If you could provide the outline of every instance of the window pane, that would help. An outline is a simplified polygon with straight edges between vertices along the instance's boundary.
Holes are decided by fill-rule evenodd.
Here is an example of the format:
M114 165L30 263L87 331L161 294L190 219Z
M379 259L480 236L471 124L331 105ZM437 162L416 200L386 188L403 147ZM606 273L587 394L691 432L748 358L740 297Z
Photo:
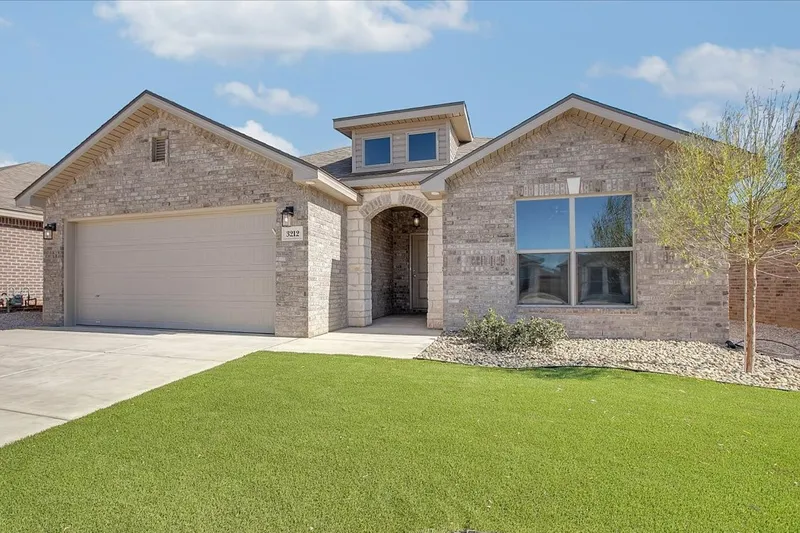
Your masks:
M577 254L577 272L579 283L578 304L631 304L631 252L583 252Z
M437 135L434 131L429 133L411 134L408 137L408 143L409 161L413 161L436 160L436 149Z
M519 304L569 304L569 253L559 253L557 254L522 254L518 256Z
M615 248L632 246L632 208L630 195L583 197L575 199L575 216L576 248Z
M517 249L526 250L570 249L569 231L569 201L565 199L518 201L516 206L517 212L516 226L517 238Z
M364 142L364 166L383 164L387 164L391 162L391 155L390 151L391 147L390 137L383 137L385 138L367 139Z

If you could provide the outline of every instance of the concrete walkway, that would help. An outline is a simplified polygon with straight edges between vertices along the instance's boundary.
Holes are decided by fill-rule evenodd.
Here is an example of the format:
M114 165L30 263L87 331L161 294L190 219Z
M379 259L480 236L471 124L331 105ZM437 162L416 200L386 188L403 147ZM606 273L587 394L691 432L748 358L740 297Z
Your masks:
M427 329L425 315L392 315L387 317L376 319L371 326L346 328L308 339L295 339L268 348L268 351L377 356L406 359L411 359L418 355L434 342L442 330Z
M111 405L158 387L256 351L297 352L332 354L372 355L412 359L433 342L440 332L426 329L423 316L381 318L368 328L349 328L310 339L298 339L259 335L225 334L120 328L79 328L19 329L0 331L0 446Z

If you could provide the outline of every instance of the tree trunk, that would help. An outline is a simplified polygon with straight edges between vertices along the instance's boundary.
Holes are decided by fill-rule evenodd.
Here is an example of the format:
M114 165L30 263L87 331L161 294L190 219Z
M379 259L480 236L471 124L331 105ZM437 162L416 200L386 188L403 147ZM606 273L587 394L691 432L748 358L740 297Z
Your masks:
M744 369L746 373L753 373L755 354L756 330L756 294L757 280L756 263L749 260L746 262L745 285L745 344Z

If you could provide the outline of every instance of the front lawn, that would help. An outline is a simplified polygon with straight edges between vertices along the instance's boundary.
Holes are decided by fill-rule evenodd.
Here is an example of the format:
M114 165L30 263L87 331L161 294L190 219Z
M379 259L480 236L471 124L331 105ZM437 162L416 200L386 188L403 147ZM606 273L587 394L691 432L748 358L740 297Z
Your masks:
M585 368L517 371L467 367L442 363L339 356L256 353L0 449L0 531L42 531L341 532L449 532L463 528L502 533L544 531L795 530L800 519L800 394L651 374Z

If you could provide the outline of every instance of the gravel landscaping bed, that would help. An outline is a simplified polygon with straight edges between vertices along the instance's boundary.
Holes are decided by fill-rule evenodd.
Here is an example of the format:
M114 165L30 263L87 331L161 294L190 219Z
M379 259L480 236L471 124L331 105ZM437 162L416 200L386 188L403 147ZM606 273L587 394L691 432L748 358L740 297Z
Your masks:
M21 328L42 327L42 315L41 311L19 311L8 313L4 311L0 311L0 330L4 330Z
M743 350L732 350L720 345L698 342L601 339L572 339L558 342L554 350L550 353L531 350L519 352L492 352L470 343L458 335L445 333L417 358L483 366L509 368L525 368L571 366L605 367L664 373L725 382L788 390L800 390L800 366L797 359L770 357L759 353L756 358L754 374L745 374L742 370ZM783 340L790 343L800 338L800 332L794 331L796 338L790 332L783 332ZM766 338L764 326L756 335ZM733 340L741 339L732 335Z

